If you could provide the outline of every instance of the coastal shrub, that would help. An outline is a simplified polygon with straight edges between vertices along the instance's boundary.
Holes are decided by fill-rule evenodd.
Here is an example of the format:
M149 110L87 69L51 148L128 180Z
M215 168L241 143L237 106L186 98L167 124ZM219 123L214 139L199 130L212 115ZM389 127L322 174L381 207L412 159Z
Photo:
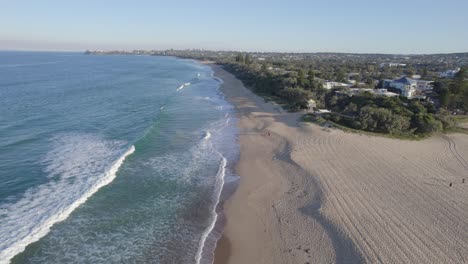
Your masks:
M311 98L313 96L311 92L307 90L305 90L301 88L295 88L289 87L280 91L279 94L282 98L285 98L288 102L289 107L293 110L297 110L304 109L308 107L307 100Z
M359 124L362 126L358 129L366 130L372 132L376 132L394 134L398 134L402 132L407 130L410 126L410 118L393 114L390 110L382 108L368 107L363 107L358 115L358 119L359 123L355 121L354 126Z
M443 129L443 125L441 121L435 119L433 115L431 114L417 114L413 116L413 121L415 128L416 126L416 133L422 134L426 134L440 131Z
M440 109L436 116L435 116L437 120L439 120L442 124L444 130L448 130L453 128L455 127L457 123L455 119L451 117L449 112L448 111L444 109Z
M409 106L409 110L415 114L422 114L427 113L425 106L423 106L420 102L416 101L412 101Z

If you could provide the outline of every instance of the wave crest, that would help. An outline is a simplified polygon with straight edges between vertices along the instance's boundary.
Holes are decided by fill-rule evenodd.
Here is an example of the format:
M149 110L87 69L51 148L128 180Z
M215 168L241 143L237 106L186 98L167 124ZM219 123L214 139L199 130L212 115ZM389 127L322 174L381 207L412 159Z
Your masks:
M1 219L0 226L0 263L8 263L10 259L24 250L26 246L38 240L47 234L55 223L65 220L72 212L102 187L112 182L115 178L117 172L127 156L131 155L135 150L134 145L124 150L125 142L105 140L93 135L65 135L53 139L52 150L44 157L43 162L46 166L44 170L48 173L49 182L27 191L17 203L1 205L0 210Z

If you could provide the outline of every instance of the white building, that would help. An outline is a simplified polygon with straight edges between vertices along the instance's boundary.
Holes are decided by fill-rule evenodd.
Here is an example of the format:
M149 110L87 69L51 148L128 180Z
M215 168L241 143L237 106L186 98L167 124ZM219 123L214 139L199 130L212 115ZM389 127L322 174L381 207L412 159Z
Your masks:
M408 64L396 63L382 63L378 66L380 66L380 68L387 67L385 66L390 67L406 67L407 65Z
M330 90L331 89L341 87L351 87L352 85L352 84L336 82L328 82L328 81L323 83L323 88Z
M399 94L391 92L387 92L389 91L386 89L380 88L382 89L364 88L353 88L349 89L351 94L354 95L354 94L358 94L366 92L368 92L372 94L377 95L391 97L399 96Z
M394 97L399 96L399 94L391 92L390 92L386 89L375 89L375 94L384 96L389 97Z
M421 80L417 80L417 90L422 91L432 90L434 82L432 81Z
M442 72L439 73L439 76L442 78L454 78L456 74L460 71L460 68L456 68L455 70L449 70Z
M405 77L395 80L384 80L383 83L383 88L393 88L399 90L400 94L403 96L410 98L414 96L417 88L417 81L407 77Z
M351 89L347 89L339 91L335 91L336 94L342 96L353 96L362 94L366 92L370 93L377 96L396 97L400 95L397 93L390 92L386 89L363 88L349 88Z

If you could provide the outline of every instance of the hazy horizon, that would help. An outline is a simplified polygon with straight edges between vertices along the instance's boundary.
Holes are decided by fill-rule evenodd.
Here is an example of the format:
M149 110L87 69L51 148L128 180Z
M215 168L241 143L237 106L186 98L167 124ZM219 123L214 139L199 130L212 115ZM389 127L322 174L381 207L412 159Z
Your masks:
M432 55L455 54L463 54L468 53L468 51L453 52L431 53L380 53L358 52L337 52L333 51L313 52L303 51L305 52L271 51L260 51L230 50L226 50L218 49L220 50L200 49L189 48L185 49L173 49L176 50L200 50L218 52L229 52L252 53L277 53L300 54L324 54L328 53L333 54L346 54L369 55L399 55L403 56L426 55ZM172 48L166 49L133 49L100 49L92 50L94 49L72 50L50 50L28 49L0 49L0 52L52 52L77 53L82 53L88 51L132 51L136 50L151 51L160 51L169 50Z
M467 52L468 42L468 32L464 27L468 22L468 18L464 13L468 8L468 3L452 0L434 3L417 0L412 2L399 0L390 2L363 0L350 2L335 0L327 3L297 0L284 3L261 1L218 2L210 0L196 2L160 3L148 0L140 1L138 5L123 1L114 1L67 3L55 0L48 0L40 2L19 1L3 3L0 13L0 22L4 25L0 30L0 50L57 51L112 50L126 50L141 49L145 50L184 49L225 50L260 52L278 52L311 53L322 52L384 54L431 54Z

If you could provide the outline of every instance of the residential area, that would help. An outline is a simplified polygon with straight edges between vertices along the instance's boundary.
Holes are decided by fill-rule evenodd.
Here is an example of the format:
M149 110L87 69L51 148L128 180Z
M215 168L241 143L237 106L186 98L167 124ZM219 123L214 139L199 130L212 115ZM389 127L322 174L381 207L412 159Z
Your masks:
M216 63L234 75L253 91L269 100L273 100L289 111L305 111L318 114L311 119L325 120L346 127L358 130L408 137L417 137L426 136L438 131L456 130L458 117L466 117L468 110L468 83L467 79L468 53L420 55L364 54L332 53L285 53L191 50L182 50L146 51L136 50L134 51L87 51L86 54L98 54L172 56Z

